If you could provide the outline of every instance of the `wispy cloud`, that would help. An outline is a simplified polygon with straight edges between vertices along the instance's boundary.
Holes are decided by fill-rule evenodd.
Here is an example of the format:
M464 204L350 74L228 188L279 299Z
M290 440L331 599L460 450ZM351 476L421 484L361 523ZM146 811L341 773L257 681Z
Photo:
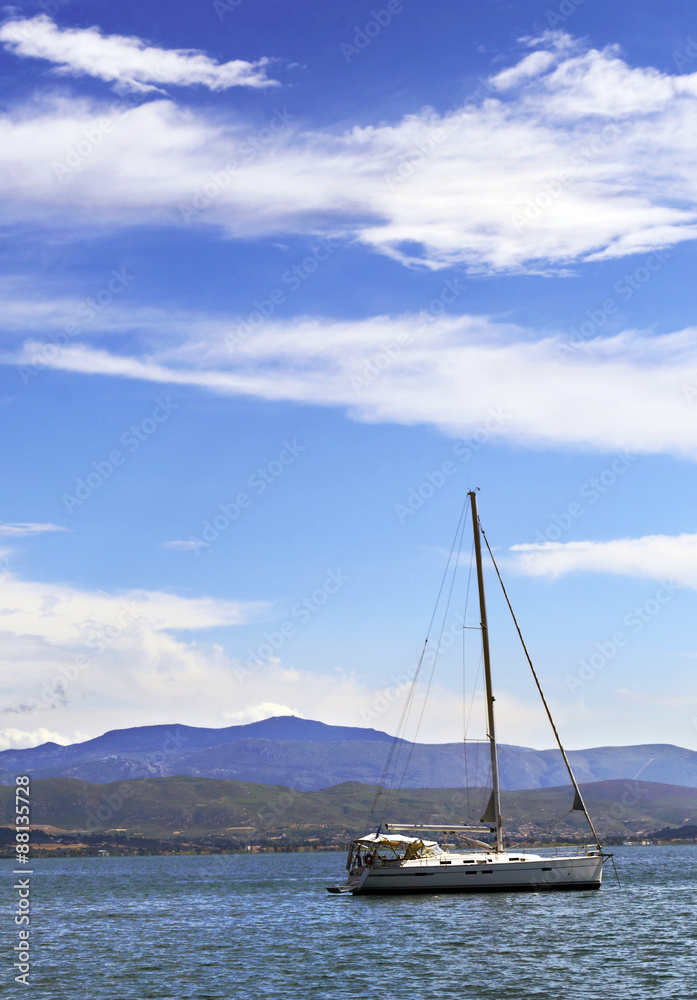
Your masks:
M697 74L669 75L650 68L631 68L613 48L591 49L557 39L538 40L538 50L491 79L477 98L442 115L425 108L394 123L357 127L343 133L310 131L301 123L285 129L282 140L249 151L248 130L238 116L226 123L198 108L195 114L164 99L117 109L64 97L42 104L12 108L0 122L0 169L8 219L89 226L159 224L213 226L233 236L299 232L339 234L406 263L431 268L460 263L477 272L558 272L575 263L635 253L697 237L697 196L692 137L697 129ZM165 53L151 60L137 40L108 40L93 29L76 33L97 50L108 42L135 61L96 55L89 66L118 80L205 82L212 87L226 86L235 74L197 54ZM53 166L95 130L108 115L109 137L96 143L75 169L63 170L58 181ZM184 211L204 188L215 210ZM64 38L64 34L43 21L39 37ZM8 45L19 29L3 28Z
M0 524L0 537L25 537L46 532L63 531L69 530L62 526L49 523L7 523L5 524Z
M635 331L583 342L570 356L562 353L563 339L478 316L380 316L354 321L310 319L271 322L247 339L236 338L237 322L223 317L189 314L188 331L172 335L165 309L158 320L153 313L141 337L142 347L126 355L82 344L52 350L50 366L67 371L198 387L209 392L345 408L353 418L366 421L433 425L451 435L468 437L496 412L491 438L532 447L561 447L697 457L697 422L692 417L697 393L697 331L690 329L664 336L643 336ZM27 343L12 359L29 365L42 346ZM180 330L188 325L179 316Z
M168 50L152 46L135 36L105 35L96 26L84 29L58 27L49 16L40 15L30 19L7 21L0 29L0 40L14 55L45 60L54 64L57 72L74 76L88 75L113 83L121 90L149 91L158 89L162 85L190 86L201 85L215 91L236 87L264 88L277 85L277 81L267 78L268 58L252 62L234 59L222 65L199 51L187 49Z
M0 581L0 630L7 635L39 637L49 642L59 644L88 643L91 637L102 633L121 618L152 633L176 630L192 631L244 624L252 620L268 606L262 602L235 601L206 597L184 597L171 593L133 589L117 593L86 591L67 584L35 582L20 579L15 574L6 574Z
M670 581L697 590L697 534L682 534L677 536L654 535L631 539L619 539L603 542L579 541L564 543L553 542L515 545L510 549L514 554L512 565L517 571L530 576L555 578L574 572L592 572Z

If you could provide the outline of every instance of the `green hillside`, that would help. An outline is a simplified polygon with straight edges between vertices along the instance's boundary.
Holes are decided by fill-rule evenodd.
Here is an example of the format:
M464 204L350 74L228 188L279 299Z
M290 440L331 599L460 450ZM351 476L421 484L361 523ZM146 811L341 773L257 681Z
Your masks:
M95 785L75 778L37 779L32 785L32 823L70 831L97 832L114 831L160 839L180 835L196 838L215 836L238 844L283 837L293 843L316 837L322 843L340 842L363 832L377 787L351 782L312 792L240 781L183 777L132 780ZM581 786L588 806L601 837L616 838L697 822L697 789L639 781L600 781ZM574 796L569 786L502 793L503 811L510 839L530 840L560 837L587 839L587 829L581 813L568 814ZM403 789L396 805L385 796L382 801L389 805L388 818L391 822L460 823L480 816L486 792L473 788L468 792L461 789ZM9 826L14 820L14 788L3 786L0 790L0 822Z

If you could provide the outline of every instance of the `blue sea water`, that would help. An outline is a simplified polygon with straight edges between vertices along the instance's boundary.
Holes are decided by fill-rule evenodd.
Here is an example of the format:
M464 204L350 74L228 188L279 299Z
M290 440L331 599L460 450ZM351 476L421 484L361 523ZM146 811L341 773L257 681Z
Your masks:
M130 857L34 860L31 879L31 987L15 984L11 953L15 938L12 863L3 861L4 994L53 1000L299 1000L533 1000L695 1000L697 996L697 847L693 846L618 847L615 854L621 885L618 889L608 865L603 889L593 892L375 897L330 896L323 887L344 880L343 855L332 853Z

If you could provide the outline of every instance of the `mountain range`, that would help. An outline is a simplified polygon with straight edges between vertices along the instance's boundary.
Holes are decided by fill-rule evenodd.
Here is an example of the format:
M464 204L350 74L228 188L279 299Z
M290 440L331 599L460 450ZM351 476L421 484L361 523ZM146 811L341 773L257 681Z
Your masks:
M58 777L75 778L98 784L127 779L181 776L224 779L284 786L309 792L351 781L374 785L380 783L393 737L379 730L329 725L292 716L281 716L243 725L212 729L173 724L115 730L88 741L67 746L49 742L34 748L0 751L0 784L14 784L16 774L30 774L33 779ZM664 743L632 746L610 746L567 752L579 782L633 779L697 788L697 752ZM398 775L408 759L409 764L403 784L404 788L448 788L488 784L488 749L484 743L412 744L397 740ZM569 782L559 751L499 745L501 787L506 790L549 788Z

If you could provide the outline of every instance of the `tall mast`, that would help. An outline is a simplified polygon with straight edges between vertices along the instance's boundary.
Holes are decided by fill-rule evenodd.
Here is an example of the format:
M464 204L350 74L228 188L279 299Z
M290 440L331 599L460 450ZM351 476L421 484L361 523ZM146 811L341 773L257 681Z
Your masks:
M479 599L485 680L487 709L487 725L491 759L492 787L492 795L483 818L484 822L493 822L495 826L496 844L495 850L499 852L503 850L503 835L500 802L500 790L494 714L494 698L492 687L491 671L483 571L479 520L477 510L476 491L469 491L471 505Z

